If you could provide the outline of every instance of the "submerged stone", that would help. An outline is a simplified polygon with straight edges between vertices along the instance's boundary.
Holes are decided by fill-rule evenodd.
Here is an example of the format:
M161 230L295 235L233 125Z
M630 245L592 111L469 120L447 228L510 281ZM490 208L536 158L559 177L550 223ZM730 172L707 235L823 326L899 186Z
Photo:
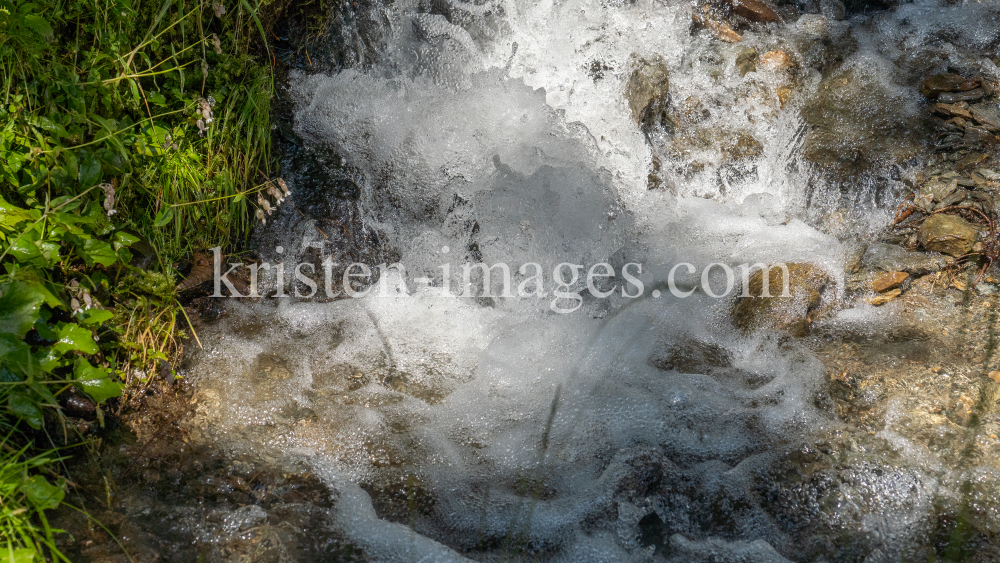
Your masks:
M735 326L746 333L759 328L772 328L787 331L796 337L805 335L812 320L811 312L821 305L823 293L830 281L829 276L824 271L813 265L806 263L788 263L788 279L784 280L784 272L779 268L771 268L768 273L766 294L764 290L764 275L762 270L758 270L750 276L747 291L740 294L749 293L750 297L737 297L732 312L732 318ZM786 281L789 293L783 295Z
M736 67L739 71L741 76L745 76L747 73L756 71L756 63L758 59L758 52L752 47L746 47L737 55L735 63Z
M910 252L897 245L883 244L879 243L870 245L862 258L862 268L880 271L902 271L915 276L921 276L939 271L947 265L945 258L939 255L934 255L921 252Z
M662 58L657 55L649 60L640 58L636 60L635 67L629 79L626 89L626 95L632 115L636 122L645 125L653 124L662 118L670 101L669 88L668 70Z
M784 51L775 49L766 53L760 58L759 65L762 68L777 71L785 71L790 69L795 65L791 59Z
M692 19L695 26L701 28L708 30L711 35L717 39L731 43L736 43L742 41L742 36L736 32L727 24L713 20L696 13L692 13Z

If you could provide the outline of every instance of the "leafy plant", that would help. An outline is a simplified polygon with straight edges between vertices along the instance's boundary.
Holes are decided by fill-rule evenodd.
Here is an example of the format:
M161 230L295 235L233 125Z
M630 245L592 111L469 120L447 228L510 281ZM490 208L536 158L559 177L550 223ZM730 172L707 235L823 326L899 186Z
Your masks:
M263 34L258 4L239 1L169 0L149 4L128 0L39 0L32 2L0 1L0 427L10 429L3 443L9 457L0 459L0 509L23 520L20 530L41 530L41 535L7 534L6 557L17 562L52 540L43 513L53 502L37 502L48 479L40 474L56 457L31 454L52 421L63 420L59 399L72 387L94 401L99 421L112 405L121 408L124 389L143 385L182 351L184 313L174 294L177 264L195 249L238 246L248 234L254 217L250 195L270 185L270 102L274 87L272 70L249 54L250 37Z

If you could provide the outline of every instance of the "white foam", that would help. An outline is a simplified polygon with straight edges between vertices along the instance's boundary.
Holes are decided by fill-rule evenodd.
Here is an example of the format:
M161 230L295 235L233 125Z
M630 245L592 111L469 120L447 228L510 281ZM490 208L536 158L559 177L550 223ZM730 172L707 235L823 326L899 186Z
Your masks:
M832 422L812 405L824 368L808 351L769 334L739 334L728 321L728 303L697 293L689 298L587 300L576 314L554 315L547 300L496 299L488 304L410 287L404 292L327 303L229 304L229 316L200 336L209 346L190 371L201 399L196 424L235 450L303 458L340 493L337 514L345 533L377 561L461 560L439 541L471 553L478 544L535 550L576 562L649 558L647 550L611 522L656 512L637 497L625 502L621 485L637 475L631 461L650 448L665 458L648 466L667 473L675 462L706 484L749 495L752 472L775 445ZM797 107L819 82L818 72L804 72L797 96L786 108L754 93L771 92L781 77L762 71L741 78L731 65L739 48L689 33L690 5L640 0L628 6L588 0L528 3L511 0L479 4L445 3L451 21L402 1L387 7L386 50L380 63L331 75L292 74L297 130L317 150L335 151L363 177L360 209L412 275L427 275L442 285L441 261L471 259L473 241L484 263L540 264L642 261L646 286L663 281L671 263L813 262L843 285L844 245L809 222L810 208L830 204L810 166L799 155L803 133ZM712 112L710 127L750 133L763 145L752 174L729 181L718 143L699 150L707 168L688 177L674 175L675 190L646 190L654 150L632 119L623 94L632 55L661 54L668 65L675 103L697 95ZM882 53L892 41L925 43L935 24L916 28L922 14L943 12L925 2L905 6L860 35L864 54L849 62L868 72L887 73L894 55ZM744 525L749 541L668 539L682 553L779 562L782 537L758 510ZM377 519L367 494L357 486L397 484L416 477L435 504L415 518L415 529ZM847 24L810 18L788 27L806 38L847 33ZM694 369L657 368L654 358L686 349ZM745 43L762 51L778 46L779 38L747 31ZM278 358L288 369L287 378L264 377L261 358ZM834 322L871 324L870 313L859 309L842 311ZM861 212L863 229L885 224L885 212ZM274 233L274 242L302 249L301 234ZM983 41L989 30L978 24L964 31ZM603 79L590 75L594 60L607 67ZM880 78L888 88L903 97L912 95ZM907 525L892 518L872 528ZM263 331L247 330L252 322L265 322Z

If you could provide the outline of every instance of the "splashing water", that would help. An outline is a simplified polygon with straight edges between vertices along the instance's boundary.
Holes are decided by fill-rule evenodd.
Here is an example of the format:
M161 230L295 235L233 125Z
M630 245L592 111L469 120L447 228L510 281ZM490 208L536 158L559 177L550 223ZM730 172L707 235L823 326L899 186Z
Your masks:
M358 182L361 223L406 269L405 279L389 269L367 297L327 301L287 298L253 303L229 300L227 316L199 333L207 348L189 362L199 405L188 426L233 452L304 462L335 491L335 524L374 561L494 560L528 555L563 561L689 560L782 561L819 550L842 529L854 530L875 545L873 560L895 560L919 538L937 486L932 463L916 460L892 476L862 458L840 478L858 497L830 500L825 491L781 482L777 467L813 435L838 431L843 425L814 404L825 370L809 350L793 338L761 331L747 334L733 327L730 300L713 298L690 279L683 300L666 292L667 273L674 264L809 262L831 277L840 296L851 242L887 225L901 184L890 182L887 191L825 182L821 168L802 157L808 131L802 112L820 92L822 59L851 44L839 66L861 89L857 112L888 112L907 122L921 111L904 60L950 31L954 45L992 45L997 39L986 4L944 8L928 1L844 21L803 14L774 30L747 31L741 44L727 44L690 30L692 6L675 1L403 2L369 7L378 16L349 34L359 64L326 74L292 73L296 132L316 154L337 154ZM591 298L584 272L569 290L583 295L574 313L554 313L551 276L542 298L456 297L465 262L510 265L515 285L526 281L518 269L529 262L544 265L609 263L619 274L628 263L642 264L643 295ZM670 95L681 121L678 132L642 131L630 112L625 87L637 60L658 56L669 71ZM260 238L263 257L293 263L315 251L332 256L340 250L308 219L282 207L283 218ZM761 53L780 47L800 63L797 74L762 67L742 77L733 62L748 44ZM872 326L892 322L861 306L837 317ZM735 139L752 139L750 153L733 158ZM885 134L873 120L867 138ZM648 179L658 168L660 186Z

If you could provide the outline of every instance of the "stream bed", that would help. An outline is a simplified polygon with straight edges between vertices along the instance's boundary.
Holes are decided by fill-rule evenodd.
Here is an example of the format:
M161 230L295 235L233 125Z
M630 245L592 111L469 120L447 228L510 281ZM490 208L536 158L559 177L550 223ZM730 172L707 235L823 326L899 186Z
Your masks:
M148 398L146 412L125 418L121 439L87 481L103 483L108 525L137 561L881 561L996 560L1000 555L1000 375L995 358L997 287L986 264L994 249L993 199L999 192L1000 4L925 0L877 6L828 0L766 3L587 0L366 1L337 6L324 35L311 40L309 58L295 55L282 96L282 175L292 193L257 230L253 244L258 263L285 265L258 272L259 298L199 298L190 308L203 349L189 344L178 387ZM116 542L76 523L80 560L125 561ZM764 278L779 292L782 277L754 275L743 265L785 263L790 298L758 298Z

